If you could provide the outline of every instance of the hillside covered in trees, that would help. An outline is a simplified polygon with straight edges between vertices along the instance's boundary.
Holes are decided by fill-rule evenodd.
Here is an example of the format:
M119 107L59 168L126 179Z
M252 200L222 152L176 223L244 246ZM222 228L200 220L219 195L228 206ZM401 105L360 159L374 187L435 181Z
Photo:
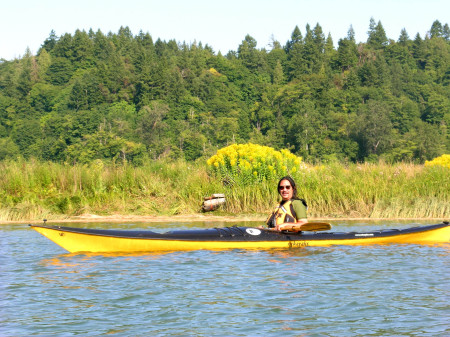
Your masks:
M306 26L303 32L296 26L285 45L273 40L270 49L257 49L255 39L247 35L237 49L225 55L216 54L211 46L158 40L154 41L149 33L134 35L127 26L114 33L77 31L57 37L52 31L35 56L28 52L18 60L0 60L0 160L20 157L71 163L87 163L97 159L119 163L125 161L138 165L148 158L184 158L190 161L214 154L218 148L234 143L250 142L270 146L276 149L286 148L308 161L374 161L381 159L389 162L404 161L423 162L450 151L450 32L448 24L433 22L428 33L422 38L419 34L411 38L404 29L397 40L389 39L381 23L370 19L367 42L357 42L351 25L347 35L335 45L330 34L326 37L320 25Z

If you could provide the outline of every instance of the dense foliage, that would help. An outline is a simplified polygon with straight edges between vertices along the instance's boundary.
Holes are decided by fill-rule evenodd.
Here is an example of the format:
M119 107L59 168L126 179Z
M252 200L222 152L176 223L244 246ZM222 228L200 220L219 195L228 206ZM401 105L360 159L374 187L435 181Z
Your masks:
M412 40L404 29L396 42L388 38L381 23L370 20L367 42L356 43L353 29L334 46L330 33L326 38L319 23L314 27L307 25L304 35L297 26L285 46L275 40L269 49L257 49L255 39L247 35L237 49L224 56L199 43L187 44L174 41L153 40L150 34L141 32L135 37L127 27L121 28L117 34L78 30L73 34L58 36L52 31L35 56L28 51L20 59L0 61L0 160L19 157L74 163L87 163L97 159L140 164L147 158L184 158L190 161L201 157L208 158L221 148L230 144L251 142L279 149L285 148L308 161L369 161L381 159L391 162L406 160L422 162L449 152L450 92L450 33L448 25L435 21L424 39L418 33Z

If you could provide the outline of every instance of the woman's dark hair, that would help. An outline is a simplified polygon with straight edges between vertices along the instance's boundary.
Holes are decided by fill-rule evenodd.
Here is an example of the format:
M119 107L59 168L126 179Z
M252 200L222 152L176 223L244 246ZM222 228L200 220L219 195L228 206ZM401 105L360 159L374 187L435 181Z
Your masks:
M280 187L281 181L285 180L289 181L289 182L292 187L293 191L293 195L292 199L300 199L297 196L297 190L295 182L292 177L288 176L284 176L286 177L281 178L278 183L278 192Z

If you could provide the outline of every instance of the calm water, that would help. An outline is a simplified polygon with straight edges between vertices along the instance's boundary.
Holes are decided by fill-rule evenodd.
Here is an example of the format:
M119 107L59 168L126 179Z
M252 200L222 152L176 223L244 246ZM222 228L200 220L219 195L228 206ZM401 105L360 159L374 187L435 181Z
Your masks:
M450 336L450 267L449 246L394 245L361 247L339 246L326 248L312 247L287 250L254 251L236 250L219 252L207 251L179 252L162 254L97 256L68 254L61 248L24 225L2 225L0 229L0 336L28 336L32 335L55 336L325 336ZM162 231L177 228L201 228L225 225L221 223L161 224L132 225L78 224L73 226L97 228L150 228ZM408 227L418 224L354 223L332 223L337 231Z

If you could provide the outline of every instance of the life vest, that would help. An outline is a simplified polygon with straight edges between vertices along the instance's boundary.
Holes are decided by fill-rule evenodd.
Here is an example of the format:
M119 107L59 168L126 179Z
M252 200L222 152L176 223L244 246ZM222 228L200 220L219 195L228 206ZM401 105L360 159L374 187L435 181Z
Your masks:
M269 217L266 222L269 228L273 228L277 225L285 223L293 223L297 222L296 218L296 214L294 210L292 205L292 201L288 201L282 204L281 203L276 207L274 211Z

